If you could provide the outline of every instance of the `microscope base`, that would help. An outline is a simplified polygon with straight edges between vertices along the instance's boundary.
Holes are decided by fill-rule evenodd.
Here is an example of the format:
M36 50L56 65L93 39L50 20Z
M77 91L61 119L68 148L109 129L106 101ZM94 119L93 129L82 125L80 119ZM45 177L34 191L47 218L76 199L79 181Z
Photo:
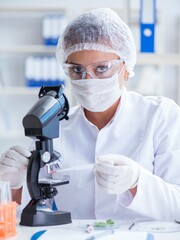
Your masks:
M21 217L20 225L27 226L44 226L59 225L71 223L71 215L69 212L61 211L57 211L49 212L41 211L37 210L35 213L23 210Z

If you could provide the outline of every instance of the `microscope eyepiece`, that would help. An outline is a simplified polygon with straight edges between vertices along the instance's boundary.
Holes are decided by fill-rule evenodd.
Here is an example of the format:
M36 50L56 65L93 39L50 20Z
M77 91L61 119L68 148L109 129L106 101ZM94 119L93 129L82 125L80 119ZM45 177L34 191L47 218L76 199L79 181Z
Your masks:
M67 99L63 93L63 85L59 85L61 86L44 87L44 86L40 88L39 95L39 99L34 105L28 112L23 119L23 124L25 131L25 136L27 136L40 139L51 139L59 137L59 121L65 118L66 120L68 119L67 115L69 110L69 104Z

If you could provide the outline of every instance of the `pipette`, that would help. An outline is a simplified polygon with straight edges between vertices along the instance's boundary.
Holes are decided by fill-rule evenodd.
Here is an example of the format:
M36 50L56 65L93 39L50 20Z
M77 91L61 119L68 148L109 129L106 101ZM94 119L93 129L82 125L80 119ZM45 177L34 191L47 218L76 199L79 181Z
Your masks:
M83 164L85 165L80 165L68 168L64 168L59 170L60 173L69 172L77 171L84 170L92 170L94 166L94 164Z
M58 172L62 173L66 172L70 172L84 170L88 170L89 168L89 170L93 169L94 164L87 164L79 165L67 168L62 168L62 166L61 162L57 160L58 161L55 161L49 164L46 164L46 170L48 174L53 174Z

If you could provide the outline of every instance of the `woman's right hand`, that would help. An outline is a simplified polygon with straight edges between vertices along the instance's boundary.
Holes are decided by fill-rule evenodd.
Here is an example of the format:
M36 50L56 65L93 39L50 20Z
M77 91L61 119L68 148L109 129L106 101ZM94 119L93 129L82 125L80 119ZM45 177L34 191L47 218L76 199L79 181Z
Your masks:
M20 146L14 146L12 147L4 153L2 155L0 159L0 180L5 181L9 181L12 189L17 189L21 188L24 182L26 177L27 167L29 159L27 159L31 156L31 152L28 150L27 150Z

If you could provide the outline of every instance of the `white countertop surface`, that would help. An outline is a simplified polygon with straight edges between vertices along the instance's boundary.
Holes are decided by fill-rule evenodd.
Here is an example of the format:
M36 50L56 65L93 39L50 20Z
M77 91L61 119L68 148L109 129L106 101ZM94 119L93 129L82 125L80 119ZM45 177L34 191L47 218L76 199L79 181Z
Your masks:
M109 230L96 230L90 234L85 231L87 224L93 224L93 222L99 220L73 220L71 224L60 225L54 226L29 227L17 225L17 232L15 236L7 239L12 240L31 240L31 237L37 232L45 230L47 231L39 237L38 240L76 240L76 239L80 240L84 240L92 235ZM149 222L148 225L143 223L136 223L132 229L128 231L128 229L132 222L118 222L119 228L115 230L115 233L109 234L105 237L97 238L103 240L122 240L151 240L147 238L147 233L151 233L154 238L153 240L180 240L180 225L177 224L174 228L174 223L166 222ZM152 225L152 230L151 228Z

